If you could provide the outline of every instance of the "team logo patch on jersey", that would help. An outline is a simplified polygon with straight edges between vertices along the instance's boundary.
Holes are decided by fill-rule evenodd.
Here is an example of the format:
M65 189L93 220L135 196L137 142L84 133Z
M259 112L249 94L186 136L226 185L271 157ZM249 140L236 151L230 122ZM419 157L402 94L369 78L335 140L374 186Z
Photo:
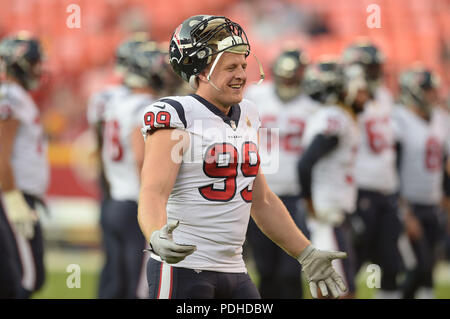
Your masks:
M248 127L252 127L251 123L248 117L246 117L246 123Z

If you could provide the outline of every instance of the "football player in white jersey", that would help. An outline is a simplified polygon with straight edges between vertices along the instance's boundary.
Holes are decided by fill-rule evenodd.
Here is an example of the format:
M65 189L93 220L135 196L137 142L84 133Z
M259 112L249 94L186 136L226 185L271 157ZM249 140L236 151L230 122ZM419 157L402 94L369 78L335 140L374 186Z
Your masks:
M130 91L129 87L124 84L124 76L135 47L149 39L146 33L140 32L132 35L124 40L118 47L116 51L116 56L115 71L120 78L121 84L109 85L100 91L93 94L88 101L87 110L87 120L90 127L95 134L97 145L96 155L98 155L99 163L99 177L100 199L100 221L104 220L105 209L110 197L109 185L106 179L103 164L101 157L103 146L104 118L104 113L109 103L116 98L128 95ZM115 269L111 266L103 267L100 277L98 291L99 297L107 296L111 286L111 278L113 275L109 273ZM104 251L111 245L106 242L107 238L102 239ZM109 255L107 252L106 265L113 264L109 260Z
M400 194L405 210L405 226L415 255L416 265L413 269L409 270L403 287L403 298L433 298L433 269L436 258L436 245L440 238L438 217L439 207L443 196L444 154L448 152L445 145L448 138L449 115L442 109L436 107L438 92L438 80L436 74L417 64L412 68L402 73L399 79L401 105L396 106L393 113L397 138L399 144L398 148L400 181Z
M99 183L101 195L101 213L105 204L109 197L109 188L104 175L104 170L100 159L102 151L104 126L103 117L108 102L112 100L116 97L123 96L129 94L130 90L123 82L124 73L126 72L128 63L132 54L134 48L143 42L148 41L148 37L146 33L140 32L132 35L121 43L116 50L116 59L115 70L121 80L121 84L109 85L100 91L93 94L89 99L87 106L87 121L91 129L94 131L97 144L97 152L99 159L99 174Z
M139 228L137 217L137 205L140 184L139 175L143 163L144 145L140 130L143 114L143 108L154 102L159 90L163 88L162 76L165 68L165 54L161 52L156 42L147 41L135 46L129 59L123 82L131 90L128 95L117 96L109 102L103 114L104 128L103 136L102 161L110 192L110 198L106 204L101 220L106 253L106 263L101 275L102 282L100 292L100 298L145 298L149 295L145 281L145 268L147 256L142 253L146 246L146 241Z
M354 212L356 203L356 185L354 179L354 169L359 140L359 130L357 124L357 116L363 109L365 104L369 97L367 84L362 67L354 65L344 68L334 59L325 56L317 63L308 67L305 73L304 86L305 91L322 104L321 109L314 114L309 121L304 138L306 148L298 165L298 169L302 192L306 202L311 218L308 219L308 227L311 234L311 242L322 249L343 250L349 254L349 259L336 261L336 265L338 270L346 280L349 288L348 298L354 297L355 292L353 254L348 215Z
M127 64L132 54L134 48L145 41L148 41L148 37L146 33L139 32L132 35L121 43L116 50L116 56L115 71L119 76L121 83L114 85L110 85L95 93L89 98L87 106L87 120L90 127L95 133L97 145L97 153L100 155L102 151L103 124L103 114L108 103L110 101L116 97L126 95L129 93L129 89L123 82L124 73L127 71ZM109 188L106 182L104 174L103 168L100 164L100 187L102 204L109 196Z
M305 212L298 209L298 204L300 193L297 170L297 163L302 153L301 138L306 127L308 118L317 110L317 104L300 90L304 70L309 60L305 52L290 48L281 52L274 62L272 68L273 82L265 82L258 86L250 86L246 93L246 97L257 105L260 113L261 127L270 130L267 142L261 141L259 152L262 160L269 160L272 152L276 153L279 169L275 172L265 173L266 181L270 188L282 201L290 213L297 226L307 235L307 230L305 224ZM262 298L283 298L287 299L302 298L301 270L300 265L260 231L254 222L250 219L247 235L247 240L257 267L260 279L258 287ZM271 145L273 141L278 145Z
M349 46L343 53L342 60L345 65L359 64L363 67L367 80L371 97L364 110L358 117L358 122L361 138L355 165L355 179L358 190L358 195L356 211L352 218L353 228L355 232L354 240L356 259L356 271L360 269L363 263L369 261L378 265L382 268L381 288L377 293L378 298L401 298L397 282L397 277L402 268L402 264L398 244L402 227L398 212L398 179L396 162L395 139L391 115L394 103L388 89L384 87L382 79L382 68L384 61L384 57L380 50L368 41L359 41Z
M19 271L19 290L9 297L26 298L43 285L45 274L43 257L44 253L42 232L37 214L35 210L37 204L42 204L42 200L46 192L49 178L49 169L47 161L46 144L43 128L41 124L39 111L28 91L36 89L39 83L41 72L42 51L39 41L23 31L16 35L3 39L0 43L0 57L2 66L6 76L5 81L0 84L0 145L1 149L0 164L0 187L1 191L0 222L8 232L0 238L14 244L11 250L15 267L15 271ZM11 288L17 284L11 283L10 287L0 285L0 293ZM1 274L10 276L9 281L16 277L14 273ZM6 264L9 258L5 258Z
M243 92L246 82L246 58L250 53L250 46L244 31L238 24L224 17L200 15L188 18L175 29L170 46L171 63L175 71L195 88L197 94L160 99L148 107L144 116L145 155L141 178L141 187L138 218L143 232L150 245L152 253L148 265L147 274L151 298L260 298L258 291L248 275L242 256L242 250L250 214L263 232L300 262L313 294L317 296L318 286L324 295L338 296L346 287L331 265L331 260L345 257L345 253L316 250L296 226L283 204L269 188L259 167L258 142L257 128L261 127L257 107L250 101L243 99Z

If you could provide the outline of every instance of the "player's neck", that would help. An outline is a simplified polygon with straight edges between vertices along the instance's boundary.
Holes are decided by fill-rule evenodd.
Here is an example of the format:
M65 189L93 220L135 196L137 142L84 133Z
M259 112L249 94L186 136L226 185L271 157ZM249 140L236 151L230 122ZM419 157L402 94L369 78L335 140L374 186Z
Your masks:
M227 106L222 104L213 97L208 94L206 94L201 90L197 90L196 94L201 97L208 101L208 102L212 104L220 110L223 114L228 115L232 106Z
M155 95L154 89L153 91L151 88L145 87L141 87L143 88L133 88L132 91L134 94L144 94Z
M346 105L343 103L340 102L336 104L348 113L354 121L357 121L357 115L354 110L353 110L351 106Z
M431 118L431 112L429 113L424 112L423 110L418 107L412 105L409 107L411 111L419 117L423 119L425 121L429 122Z
M24 89L25 89L21 83L16 79L10 76L6 76L3 82L5 83L14 84L15 84L23 88Z

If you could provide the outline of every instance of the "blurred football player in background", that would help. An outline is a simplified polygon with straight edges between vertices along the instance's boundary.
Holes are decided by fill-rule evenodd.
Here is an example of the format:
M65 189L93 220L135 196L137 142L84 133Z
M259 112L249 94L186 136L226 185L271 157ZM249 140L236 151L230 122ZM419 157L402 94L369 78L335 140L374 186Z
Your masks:
M101 157L103 146L104 120L104 114L107 104L116 97L123 96L130 94L130 89L124 82L124 77L135 47L148 40L148 35L143 32L133 34L118 45L116 50L115 63L115 72L120 79L120 83L115 85L109 85L100 91L93 94L88 101L87 110L87 121L95 135L97 147L96 156L98 156L99 177L100 199L100 221L103 220L106 212L105 209L107 203L110 198L110 188L106 179L103 164ZM99 282L99 296L102 297L105 291L110 290L107 287L110 281L110 275L108 271L109 267L105 266L101 274ZM108 253L106 255L105 265L111 264ZM103 238L103 248L106 252L106 238Z
M272 191L279 196L299 228L308 237L305 218L305 212L298 210L298 204L300 192L297 170L297 163L302 153L301 139L309 117L316 111L317 105L311 98L302 92L301 85L305 68L310 61L305 52L290 47L281 52L274 62L272 68L273 82L266 82L258 86L250 86L246 93L246 97L257 105L260 113L261 127L270 130L269 134L261 134L260 155L263 161L270 158L272 149L279 151L274 155L279 157L279 170L275 173L265 174L266 180ZM262 298L302 298L301 269L300 265L260 231L252 219L250 219L247 237L260 279L259 284L259 290ZM279 135L274 136L278 131ZM263 139L267 137L267 141Z
M167 66L165 60L165 54L161 51L156 42L148 41L135 46L126 62L126 69L124 73L124 83L130 90L130 94L117 96L108 102L103 114L104 127L103 136L102 160L106 178L110 188L110 200L107 201L101 221L106 252L106 262L102 275L100 298L146 298L148 294L147 286L145 280L145 266L147 261L143 252L146 245L146 241L139 228L137 217L137 201L139 196L140 176L144 153L144 145L140 131L143 109L153 102L164 85L163 79L164 71Z
M361 138L355 165L355 181L358 188L358 195L356 212L351 218L355 246L356 266L356 272L360 269L364 262L370 261L380 266L382 271L381 288L378 292L377 298L401 298L396 279L402 267L398 243L399 238L402 228L398 212L398 179L396 163L395 140L391 115L394 104L390 92L383 86L383 70L384 56L374 45L366 41L360 41L351 45L343 52L342 61L347 66L356 64L363 67L371 98L358 118L358 122Z
M163 73L163 80L165 84L163 89L160 93L160 96L180 96L195 93L194 89L185 81L179 76L175 73L170 64L170 57L168 51L169 46L169 42L163 42L159 44L161 51L165 53L166 64L167 68L166 67Z
M87 119L88 123L95 134L97 145L97 154L99 158L99 173L101 197L101 208L109 197L109 187L105 179L104 172L100 158L102 150L103 140L103 115L105 108L109 101L118 96L129 94L129 88L123 83L124 75L127 69L127 64L136 46L148 40L148 35L143 32L139 32L132 35L121 43L116 50L115 63L115 70L119 78L121 83L114 85L109 85L100 91L93 94L88 101L87 110Z
M49 178L49 169L47 161L47 145L40 119L40 112L29 93L38 87L41 74L43 54L39 41L25 32L21 32L16 35L5 38L0 43L0 58L5 77L0 86L0 182L1 192L0 221L2 229L2 241L6 240L8 245L13 244L11 251L14 257L14 270L19 272L20 288L10 297L27 298L35 291L41 288L45 280L43 236L38 216L36 212L36 205L41 204L47 189ZM16 289L17 285L12 282L10 286L0 285L0 294L4 294L4 289ZM14 272L3 274L13 281L17 276ZM2 257L1 264L5 261Z
M439 82L437 76L431 71L419 65L403 72L399 78L401 105L396 106L393 113L396 133L398 141L399 170L400 176L400 194L402 201L406 230L414 252L416 261L415 267L409 270L403 287L403 298L433 298L433 269L436 259L436 249L438 242L442 239L438 217L440 204L443 196L444 158L445 144L448 140L448 126L450 122L449 116L443 109L437 108Z
M354 253L350 236L348 214L354 213L356 206L356 185L354 179L354 169L359 141L359 129L357 125L357 115L363 111L365 103L369 100L369 92L363 69L357 65L351 65L344 68L335 60L323 57L319 62L308 67L305 72L304 89L313 98L323 105L310 119L304 137L304 141L306 148L301 159L298 164L298 169L302 192L311 218L308 219L308 227L311 234L311 242L321 249L346 251L349 255L347 259L335 263L337 270L346 280L349 291L346 297L354 297L355 285Z
M331 265L331 259L347 257L344 252L318 251L298 229L284 205L269 188L259 167L258 140L259 116L257 106L242 97L247 80L247 57L251 52L247 36L240 25L224 17L203 15L197 15L187 19L178 26L173 34L170 47L171 63L176 73L196 89L196 94L160 99L147 108L143 121L143 132L145 139L145 157L142 172L142 183L139 201L139 222L143 233L150 244L152 254L148 264L147 274L151 298L239 298L243 299L260 298L260 294L251 280L242 256L242 246L244 242L250 214L262 231L289 254L300 262L314 298L319 286L322 294L336 297L347 288ZM260 77L264 76L260 66Z

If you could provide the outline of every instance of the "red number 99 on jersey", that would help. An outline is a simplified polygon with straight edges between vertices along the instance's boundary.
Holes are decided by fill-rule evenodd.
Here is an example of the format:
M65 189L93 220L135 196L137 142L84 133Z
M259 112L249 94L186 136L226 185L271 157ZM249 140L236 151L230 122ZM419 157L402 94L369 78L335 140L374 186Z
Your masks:
M206 176L213 178L225 178L224 183L215 183L199 188L200 194L206 199L212 201L220 201L224 202L232 200L236 193L237 188L238 166L239 153L236 147L229 143L218 143L209 147L206 152L203 164L203 170ZM259 168L260 160L256 144L252 142L245 142L242 146L242 155L241 172L244 177L253 177L257 175ZM243 200L250 203L252 199L252 192L247 185L240 193Z
M144 124L150 126L151 130L156 130L155 123L160 125L157 127L170 127L170 122L171 116L169 112L163 111L158 112L156 115L152 112L151 111L146 113L144 117Z

